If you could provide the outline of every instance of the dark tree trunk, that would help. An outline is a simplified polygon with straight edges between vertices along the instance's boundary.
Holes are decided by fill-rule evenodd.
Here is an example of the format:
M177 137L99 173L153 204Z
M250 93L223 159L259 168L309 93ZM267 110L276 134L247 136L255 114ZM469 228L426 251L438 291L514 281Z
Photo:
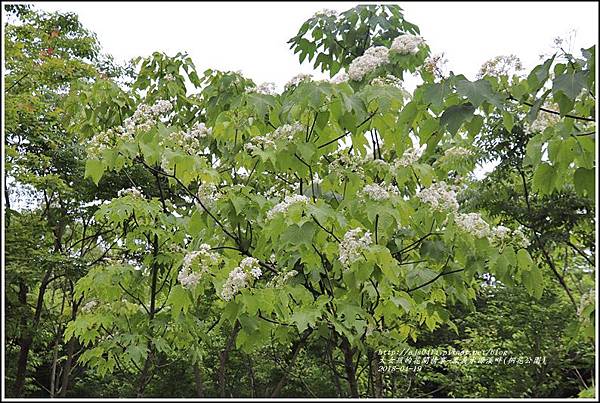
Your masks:
M286 370L279 381L271 395L271 398L276 398L280 393L287 380L287 377L289 374L301 349L305 343L308 337L312 333L312 329L305 330L300 339L295 342L292 346L292 353L287 361L288 365Z
M14 389L15 397L21 397L24 387L26 376L28 359L28 355L33 341L33 335L40 320L43 307L43 301L46 290L49 283L53 268L49 268L44 275L40 287L38 295L34 317L30 328L27 327L26 315L23 316L21 323L25 325L22 329L23 335L19 344L20 348L17 366L16 376ZM24 282L20 282L19 295L19 300L25 308L28 288Z
M382 398L383 396L384 385L383 380L382 373L380 370L381 362L379 354L376 350L374 353L373 368L372 366L374 378L374 390L376 398Z
M359 398L358 386L356 376L356 371L353 360L354 354L350 345L347 339L343 336L341 344L341 349L344 355L344 363L350 391L350 396L354 398Z
M66 397L70 381L70 377L72 369L75 352L77 345L77 341L75 337L72 337L67 344L67 358L64 365L63 370L60 390L59 397ZM75 320L77 316L77 313L81 299L79 301L73 300L72 303L72 307L71 320Z
M146 387L148 384L151 377L150 372L151 367L154 356L154 349L152 344L149 340L148 345L149 351L144 363L144 365L140 373L138 380L137 397L142 398L144 394Z
M231 347L232 348L238 333L241 327L238 321L236 321L229 338L224 348L220 354L220 364L218 374L218 380L220 392L220 397L226 397L226 387L225 374L226 364Z

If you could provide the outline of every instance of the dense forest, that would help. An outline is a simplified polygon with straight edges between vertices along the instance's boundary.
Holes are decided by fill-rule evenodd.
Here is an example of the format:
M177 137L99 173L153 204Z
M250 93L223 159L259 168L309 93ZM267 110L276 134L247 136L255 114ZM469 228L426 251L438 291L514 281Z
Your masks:
M407 21L399 5L364 5L340 13L324 10L307 20L288 42L291 51L330 77L322 81L305 74L292 78L282 91L231 71L198 71L186 52L171 56L158 52L121 65L103 51L97 38L71 13L48 13L23 4L5 5L4 68L4 355L5 397L305 397L463 397L595 397L595 187L596 151L595 46L574 50L557 39L554 52L528 72L514 55L499 55L482 66L475 81L445 68L443 55L433 54L417 25ZM402 84L409 73L420 79L411 93Z

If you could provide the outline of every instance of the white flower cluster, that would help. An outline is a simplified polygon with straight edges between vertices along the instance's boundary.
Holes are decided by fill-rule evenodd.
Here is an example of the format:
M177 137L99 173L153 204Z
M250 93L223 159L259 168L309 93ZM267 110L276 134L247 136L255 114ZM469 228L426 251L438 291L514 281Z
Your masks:
M226 301L230 301L239 291L239 290L248 286L248 275L239 267L235 267L229 274L228 278L223 286L221 293L221 298Z
M211 251L210 245L204 243L200 245L199 250L190 252L188 252L184 258L181 269L178 274L178 280L184 288L192 288L196 286L202 277L212 265L218 263L219 259L217 254ZM193 266L200 266L200 271L193 272Z
M335 84L339 84L345 82L346 82L350 79L349 78L348 74L344 72L339 72L341 73L336 74L330 81Z
M208 208L212 207L217 200L219 200L222 194L214 183L203 183L198 187L197 196L198 198L203 205Z
M368 230L361 236L364 231L361 227L346 231L342 241L339 246L339 260L345 267L349 266L360 258L364 250L367 249L372 243L371 234Z
M294 123L292 124L285 124L279 127L274 131L261 136L253 137L250 142L245 144L244 147L248 152L253 152L259 149L264 150L270 148L277 151L277 141L284 140L288 142L293 141L295 134L304 131L304 126L299 123Z
M286 91L291 88L296 86L303 82L308 81L312 81L313 77L311 74L307 74L301 73L297 75L296 75L285 84L284 89Z
M98 301L94 300L90 300L92 301L87 302L81 309L82 312L87 313L91 312L98 304Z
M123 126L117 126L114 130L110 129L106 131L95 134L90 141L87 151L89 156L96 158L100 158L104 150L111 148L111 142L119 138L124 139L131 139L138 130L146 131L155 125L160 116L171 111L173 106L168 100L160 100L151 106L144 104L140 104L132 116L124 120Z
M424 43L423 38L413 35L407 34L396 37L392 43L390 50L397 52L401 54L414 54L418 52L418 47Z
M342 150L337 152L331 156L332 161L329 167L329 171L339 175L346 176L342 174L342 170L348 170L355 173L360 176L364 176L364 169L362 165L364 161L361 157L354 154L349 154L346 150Z
M177 79L170 73L169 73L165 75L164 78L167 81L174 81Z
M352 61L348 69L348 74L351 79L355 81L361 81L365 75L376 69L378 67L388 62L389 58L389 49L383 46L375 46L367 49L363 55L358 57Z
M150 106L146 104L140 104L132 116L124 120L123 124L126 133L132 134L139 130L146 131L156 124L157 119L162 115L168 113L172 110L173 106L171 102L167 100L157 100L154 105Z
M557 124L560 120L560 116L543 111L540 110L535 121L529 125L529 124L525 125L530 133L534 133L543 132L546 128L551 127Z
M519 229L515 229L512 233L512 240L514 244L522 248L527 248L531 243L528 237Z
M142 198L143 196L141 189L134 187L133 187L126 189L122 189L117 192L117 196L120 197L130 196L136 198Z
M384 77L377 77L371 80L370 85L375 86L391 86L399 88L402 88L402 80L401 80L397 77L389 74Z
M316 12L313 16L313 18L322 17L336 17L338 16L338 12L334 10L330 9L323 9L321 10Z
M433 55L426 58L424 62L424 69L430 73L434 75L434 77L438 78L442 78L444 74L445 66L448 61L445 57L443 53L439 54Z
M258 260L252 257L246 257L240 262L239 266L235 267L229 274L228 278L223 286L221 293L221 298L226 301L229 301L238 293L240 289L247 287L249 285L250 275L256 279L260 278L262 274Z
M248 93L256 93L266 95L275 95L277 94L276 90L276 86L275 83L271 82L265 82L255 87L252 87L247 90Z
M406 167L410 166L418 161L422 155L427 145L424 145L420 147L412 147L405 150L403 154L395 163L395 168L402 167Z
M255 279L259 279L261 277L262 273L258 259L251 257L246 257L244 258L243 258L239 265L239 267L243 269L245 272L249 272Z
M458 227L462 230L471 234L477 238L484 238L490 236L490 227L488 223L484 221L479 213L468 213L464 214L457 214L455 217L455 221Z
M501 225L499 225L493 228L492 228L488 236L489 242L498 247L503 247L503 246L511 243L516 246L520 248L526 248L530 245L530 241L520 229L511 230L511 229Z
M459 206L456 197L456 193L453 187L448 185L443 181L441 181L433 184L429 187L420 191L417 195L422 202L429 204L432 209L436 211L457 211Z
M454 147L451 147L445 151L444 156L448 158L466 158L474 155L473 151L469 149L457 146L452 146Z
M362 195L366 196L372 200L377 201L383 201L388 200L391 196L395 196L399 195L398 189L392 185L383 186L375 183L366 185L361 191Z
M489 237L490 242L496 245L502 245L510 240L511 232L510 228L500 225L492 228L488 237Z
M190 136L197 138L204 138L209 136L212 135L212 128L208 128L203 122L198 122L196 123L195 123L190 132Z
M267 189L264 193L265 198L270 199L280 199L285 198L285 195L298 193L299 183L297 183L290 185L286 183L279 182Z
M299 273L295 270L291 270L283 273L281 273L276 276L271 280L269 282L266 286L271 287L277 288L281 287L291 278L295 277Z
M267 219L272 219L276 215L280 213L285 213L292 205L297 204L302 204L307 205L309 201L308 197L301 195L295 195L291 196L286 196L283 202L281 202L276 205L267 212Z

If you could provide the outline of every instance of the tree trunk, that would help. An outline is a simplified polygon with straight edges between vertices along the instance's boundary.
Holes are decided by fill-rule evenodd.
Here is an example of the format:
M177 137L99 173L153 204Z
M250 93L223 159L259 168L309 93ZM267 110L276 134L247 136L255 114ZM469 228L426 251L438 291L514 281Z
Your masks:
M196 392L196 397L201 398L205 397L204 396L204 390L202 380L201 373L199 365L196 362L194 365L194 373Z
M354 365L353 358L354 354L350 345L347 338L343 337L341 344L341 349L344 355L344 361L350 392L350 396L353 398L359 398L358 386L356 376L356 370Z
M70 376L73 364L73 360L75 352L77 345L77 341L75 337L72 337L67 344L67 358L64 365L62 376L59 397L66 397L67 392L70 380ZM82 300L77 301L73 299L72 304L71 320L73 321L76 319L79 306Z
M335 368L335 363L333 357L332 346L328 342L327 351L327 357L329 361L331 367L333 378L333 382L336 390L337 396L335 397L342 397L342 390L340 382L339 375Z
M69 384L70 380L70 373L71 373L76 346L76 340L73 336L67 343L67 358L64 365L63 370L59 395L59 397L66 397Z
M306 329L303 333L300 339L295 342L292 347L292 353L289 359L287 360L288 364L286 370L279 381L271 395L271 398L277 398L286 382L289 374L294 365L296 359L301 349L305 343L307 339L312 332L312 329Z
M138 398L142 398L146 387L148 385L150 378L150 369L152 362L154 358L154 348L150 340L148 343L148 350L149 348L148 354L145 360L144 365L141 371L138 379L137 396Z
M229 338L223 350L220 354L220 364L218 374L218 380L220 392L220 397L226 397L225 371L225 368L229 353L229 352L233 346L236 337L241 327L239 322L236 321Z
M28 359L28 355L32 342L32 337L29 335L22 337L19 344L20 348L17 364L17 368L15 384L14 389L14 397L21 397L23 392L26 374L26 370Z
M58 328L56 338L53 350L53 357L51 370L50 383L50 398L55 398L56 378L56 373L58 357L58 350L60 338L61 330Z
M381 362L378 351L375 351L374 354L373 368L374 372L374 389L376 398L382 398L383 396L384 385L383 380L382 373L380 370Z
M43 307L43 301L46 290L49 283L52 271L52 267L46 270L46 271L41 283L38 295L35 312L31 328L27 328L26 318L24 314L21 324L26 326L21 330L25 333L20 342L20 350L17 365L16 379L14 388L15 392L15 397L21 397L25 382L28 359L28 354L33 341L33 335L40 320ZM28 288L24 282L20 282L19 297L19 301L26 307L26 301Z

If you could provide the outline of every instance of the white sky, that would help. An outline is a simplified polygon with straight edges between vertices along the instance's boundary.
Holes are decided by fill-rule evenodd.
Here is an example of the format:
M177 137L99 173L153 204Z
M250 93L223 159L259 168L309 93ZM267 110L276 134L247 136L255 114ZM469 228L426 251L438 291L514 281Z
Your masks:
M286 43L297 31L302 23L317 11L326 8L342 11L361 3L355 2L259 2L255 3L213 2L110 2L106 3L74 2L33 2L37 7L50 11L58 10L76 12L86 27L97 34L104 51L123 61L138 56L146 56L157 49L172 56L179 51L188 51L200 73L209 68L228 70L240 70L248 77L259 83L267 81L275 82L279 88L297 73L314 73L311 65L305 61L302 67ZM448 61L448 68L457 74L461 73L470 78L474 77L482 63L495 56L513 53L520 57L526 70L538 64L540 54L550 52L554 38L558 36L566 37L574 29L576 33L571 49L576 50L598 43L598 2L509 2L505 3L439 2L400 2L407 20L418 25L434 53L444 52Z

